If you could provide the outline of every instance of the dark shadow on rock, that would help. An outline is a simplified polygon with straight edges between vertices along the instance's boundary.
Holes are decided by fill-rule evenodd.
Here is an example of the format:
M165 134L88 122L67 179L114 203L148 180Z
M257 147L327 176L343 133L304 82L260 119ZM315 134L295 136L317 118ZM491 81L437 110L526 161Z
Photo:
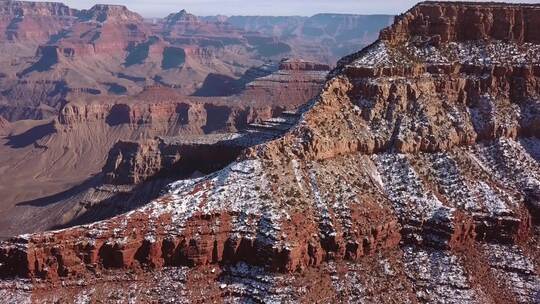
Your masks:
M42 125L36 126L25 132L21 134L8 136L8 140L7 145L11 147L16 149L23 148L36 143L39 140L47 136L56 132L53 122Z
M159 37L153 36L146 41L142 43L136 45L128 49L128 56L126 57L124 65L128 67L135 65L144 63L144 61L148 58L149 54L150 46L154 44L159 41Z
M231 77L225 75L210 73L205 79L202 85L193 95L196 96L210 97L213 96L230 96L240 92L242 88L241 84L235 79Z
M178 123L181 125L185 125L189 124L189 111L191 106L189 104L183 103L181 103L176 106L176 111L175 111L178 117Z
M51 229L63 229L75 226L88 224L109 219L116 216L126 213L141 207L147 204L161 195L165 186L174 181L169 179L155 179L139 184L129 191L120 191L110 197L90 206L84 206L86 211L66 223L52 227ZM103 185L101 175L98 175L99 181L90 187L98 187ZM81 189L79 193L88 189Z
M538 162L540 162L540 138L535 137L532 137L528 138L521 138L519 141L522 146L525 150L532 158Z
M84 181L84 182L69 189L56 194L36 199L23 202L17 203L17 206L27 206L42 207L54 204L71 197L99 184L101 180L101 176L98 175L90 178Z
M111 82L109 83L103 83L108 86L108 93L114 94L117 95L124 95L127 93L127 89L126 87L116 83Z
M70 90L65 80L63 80L55 82L54 89L47 94L48 97L52 97L59 96L63 99L64 99Z
M258 36L247 36L248 43L252 45L260 55L264 57L268 57L279 56L284 57L283 55L292 51L291 46L285 43L278 41L274 38Z
M209 97L230 96L241 93L246 87L246 85L258 78L265 77L279 70L277 65L268 65L264 67L254 67L249 69L238 79L233 78L225 75L210 73L205 79L201 87L192 95L197 96Z
M68 37L70 32L68 30L64 29L61 30L61 31L55 34L51 35L47 44L53 44L57 43L61 40Z
M42 72L49 71L53 66L59 62L58 52L56 46L41 46L38 52L40 57L39 61L38 61L23 71L17 76L21 77L34 72Z
M134 82L145 82L146 80L146 78L144 77L140 77L128 75L123 73L120 73L116 76L119 78L125 79Z
M129 124L131 119L130 118L130 111L131 111L129 106L125 104L117 104L113 106L112 107L110 111L110 112L106 118L106 123L110 126L115 126L123 124Z
M166 47L163 52L163 57L161 67L166 70L168 69L181 68L185 62L186 56L184 49L176 47Z
M227 106L218 106L210 104L206 104L205 107L207 114L207 124L203 128L203 130L206 134L221 130L226 127L230 116L232 112L231 108Z

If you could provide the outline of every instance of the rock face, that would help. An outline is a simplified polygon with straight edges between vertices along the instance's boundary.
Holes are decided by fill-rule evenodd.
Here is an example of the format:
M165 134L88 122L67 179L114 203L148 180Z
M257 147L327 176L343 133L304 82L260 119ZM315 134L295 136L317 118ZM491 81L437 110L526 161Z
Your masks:
M2 1L0 4L0 40L15 41L20 42L29 41L37 43L43 43L47 41L49 37L59 32L73 23L77 14L76 10L71 9L65 5L60 3L44 3L20 1Z
M10 124L3 116L0 116L0 134L4 134L6 133L8 128Z
M257 100L268 103L279 105L288 110L293 110L315 97L319 94L326 80L326 77L330 69L328 65L296 59L285 59L280 62L277 70L264 76L255 78L245 84L245 89L241 94L242 98L248 100Z
M79 17L86 21L95 21L101 23L105 23L109 22L116 23L123 23L130 22L139 23L143 21L143 19L140 15L129 10L125 6L119 5L109 5L99 4L94 6L88 10L84 10L79 13Z
M475 40L492 39L504 41L511 41L518 44L529 42L534 43L540 43L540 34L535 30L539 25L540 12L535 5L523 4L509 7L505 4L493 5L488 8L456 5L450 6L439 3L432 3L432 5L420 4L422 9L412 10L405 15L399 17L399 21L381 33L381 38L395 45L405 42L414 37L421 37L433 44ZM470 31L472 27L476 31Z
M276 62L285 57L291 56L334 65L337 57L324 55L316 56L320 49L321 41L304 40L287 42L284 37L276 37L269 31L257 32L235 26L224 19L211 20L194 16L184 10L152 23L121 5L96 5L90 9L76 10L59 3L3 1L0 5L0 45L4 55L0 60L0 86L3 92L0 98L0 113L11 121L18 120L54 118L67 102L77 102L81 95L90 96L135 96L150 86L166 87L185 95L209 96L205 88L216 83L212 96L222 96L239 92L228 90L228 84L239 82L244 74L252 68L263 65L270 60ZM361 18L354 22L343 21L334 31L329 28L333 35L340 37L340 43L355 45L358 38L352 34L363 22ZM365 35L360 39L365 43L373 41L376 30L370 30L371 35ZM318 19L311 25L323 27L326 23ZM291 44L302 44L298 49Z
M539 145L540 56L537 42L525 39L498 40L496 35L483 39L430 39L432 33L438 33L444 22L426 22L441 12L459 11L475 20L492 20L493 24L504 24L507 17L492 13L501 7L516 13L514 23L523 24L540 9L538 5L485 4L425 2L398 18L377 42L358 53L344 58L332 73L319 97L303 109L300 120L289 132L278 139L245 150L237 160L221 170L200 178L184 179L171 184L166 194L140 209L106 221L64 230L21 236L0 245L0 273L13 280L2 281L3 294L22 299L35 295L40 299L86 297L96 300L114 299L152 301L179 297L196 302L215 301L306 302L365 302L478 303L536 303L540 300L538 202L540 187ZM404 32L405 24L427 24L423 32ZM468 26L470 33L485 28L476 23L450 23L453 27ZM94 291L110 281L116 282L106 293ZM64 287L48 292L55 282ZM30 284L15 277L33 278ZM448 34L460 31L448 28Z
M316 63L303 60L296 60L286 59L281 62L279 66L280 71L281 70L292 71L328 71L330 70L330 66L323 64Z
M240 132L199 136L158 137L154 140L142 141L120 141L111 149L107 162L102 171L107 184L139 184L151 178L184 178L199 174L207 174L215 172L230 164L246 149L279 137L285 133L299 118L296 112L281 112L280 116L262 120L262 116L257 118L258 123L251 123Z
M88 60L88 56L102 55L122 57L127 51L126 64L132 64L128 59L138 56L132 55L138 50L137 46L144 43L152 44L150 30L144 22L142 17L136 13L129 11L125 6L107 5L96 5L88 10L79 11L77 22L63 33L42 47L54 47L57 51L59 57L64 60L75 61L83 59L83 55ZM49 57L45 54L39 59L42 61ZM49 68L53 68L52 64Z
M279 105L272 105L260 103L249 103L233 98L207 98L187 97L158 89L149 91L135 97L121 97L114 99L95 98L88 102L76 103L69 103L64 106L58 118L59 123L66 126L92 124L113 126L126 125L134 127L146 126L150 129L158 129L162 128L177 129L177 133L181 132L194 135L222 132L233 132L245 128L251 123L278 115L284 109Z
M223 143L218 139L212 141L205 137L206 140L189 140L183 139L177 142L170 142L165 139L161 139L143 142L130 142L120 141L111 149L107 162L104 168L105 182L111 184L138 184L150 178L167 176L188 177L197 172L207 173L217 171L233 161L240 153L243 147L226 144L227 138L222 139Z

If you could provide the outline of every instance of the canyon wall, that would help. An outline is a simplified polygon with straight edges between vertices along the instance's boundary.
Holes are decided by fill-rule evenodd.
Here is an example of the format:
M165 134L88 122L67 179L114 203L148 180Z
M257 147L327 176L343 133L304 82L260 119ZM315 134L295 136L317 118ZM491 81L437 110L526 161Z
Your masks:
M220 143L219 139L213 140L200 138L191 140L185 138L175 141L159 138L155 140L140 142L132 142L120 141L110 150L107 162L102 170L105 175L105 182L111 184L138 184L152 178L168 177L185 178L197 174L205 174L219 170L234 161L244 147L238 145L228 144L226 138Z
M41 291L57 281L73 287L80 278L99 285L102 276L128 282L121 274L129 270L153 287L158 281L175 290L152 296L155 300L171 294L196 299L206 298L231 300L312 302L316 299L332 302L421 302L536 303L540 294L538 205L540 196L539 107L538 42L490 39L431 41L423 33L405 33L406 43L395 46L393 38L401 35L398 24L382 34L380 40L358 53L343 59L332 73L319 96L302 108L300 121L278 139L246 149L237 160L221 170L200 178L182 179L170 185L165 194L144 207L109 220L70 229L22 236L0 245L0 269L3 276L31 278L41 283ZM501 4L425 2L408 11L412 24L435 11L473 11L479 20L487 19ZM537 12L538 5L504 5L509 11L522 10L521 18ZM196 283L195 272L207 282L201 296L187 290ZM185 271L186 279L176 285L170 282L172 268ZM6 292L24 296L25 290L7 282ZM157 280L147 279L147 268L157 271ZM90 295L98 300L111 298L94 292ZM82 295L90 288L75 286ZM493 15L495 24L506 19Z
M402 16L396 17L396 22L390 27L382 31L380 38L386 40L395 45L406 42L413 37L421 37L431 42L439 43L491 39L514 42L519 44L528 42L537 44L540 40L540 35L536 30L540 24L540 12L534 4L522 4L510 7L505 4L493 5L488 8L484 7L464 6L458 4L452 5L443 5L422 3Z

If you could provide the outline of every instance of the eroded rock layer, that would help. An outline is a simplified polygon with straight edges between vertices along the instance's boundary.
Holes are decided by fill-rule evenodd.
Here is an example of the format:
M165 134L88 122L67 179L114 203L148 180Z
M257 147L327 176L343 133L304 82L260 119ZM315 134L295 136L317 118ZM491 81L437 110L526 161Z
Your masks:
M298 121L298 113L285 111L277 117L266 119L256 123L252 123L240 132L189 136L179 136L159 137L153 140L139 141L119 141L111 150L102 172L106 183L113 184L137 184L153 178L184 178L196 175L207 174L220 170L234 161L240 154L245 149L279 137Z
M306 302L536 303L540 301L538 222L540 189L539 64L538 41L518 35L498 37L491 28L510 22L523 25L538 22L539 5L446 3L421 3L397 20L374 45L342 60L318 98L303 110L301 120L282 138L246 150L238 160L221 170L200 178L180 180L170 185L166 194L140 209L106 221L65 230L22 236L0 245L0 268L7 279L2 282L2 293L18 299L43 299L73 296L104 300L114 297L126 300L148 301L180 298L196 302L215 301ZM486 32L486 36L461 37L462 26L471 32ZM115 282L106 292L96 290L111 280ZM421 31L411 30L406 24L425 25ZM51 294L49 286L65 286ZM503 8L512 15L493 13ZM29 283L16 278L33 278Z

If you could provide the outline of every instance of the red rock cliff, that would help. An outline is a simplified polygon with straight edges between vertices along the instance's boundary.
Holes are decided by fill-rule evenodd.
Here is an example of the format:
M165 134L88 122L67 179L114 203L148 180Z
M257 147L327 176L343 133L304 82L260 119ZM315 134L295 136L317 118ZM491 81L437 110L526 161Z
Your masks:
M406 13L397 17L394 24L381 32L380 39L386 40L395 45L405 42L416 36L442 43L475 40L493 39L514 42L519 44L528 42L535 43L540 43L540 34L537 30L540 26L540 9L534 4L509 5L504 3L497 4L493 3L472 5L468 4L464 5L458 2L450 4L434 1L434 2L422 2Z
M6 275L54 280L77 277L90 277L108 270L152 268L187 265L202 273L207 265L221 269L221 279L205 275L211 282L202 294L217 299L240 297L252 301L289 300L295 302L338 301L391 303L396 301L423 302L535 303L539 293L538 224L532 219L537 213L540 194L539 137L539 43L532 40L503 41L496 39L461 40L452 34L449 41L425 39L430 34L405 32L405 42L395 46L396 37L404 35L399 18L396 25L381 35L382 39L360 52L342 60L315 101L306 106L299 123L282 138L250 149L238 160L222 170L199 179L181 180L171 185L167 194L141 209L110 220L68 230L30 235L9 241L0 247L1 271ZM491 14L502 4L428 3L419 5L406 14L411 25L434 11L475 11L474 21L493 16L495 24L506 21L505 17ZM522 10L518 23L534 22L523 18L538 11L538 5L504 5L509 11ZM436 24L428 23L426 33L439 32ZM260 281L278 285L276 289L261 287ZM460 23L450 23L453 27L446 32L459 32ZM484 27L473 22L468 29L482 31ZM170 278L165 269L156 276L160 279ZM301 286L288 291L284 286Z

